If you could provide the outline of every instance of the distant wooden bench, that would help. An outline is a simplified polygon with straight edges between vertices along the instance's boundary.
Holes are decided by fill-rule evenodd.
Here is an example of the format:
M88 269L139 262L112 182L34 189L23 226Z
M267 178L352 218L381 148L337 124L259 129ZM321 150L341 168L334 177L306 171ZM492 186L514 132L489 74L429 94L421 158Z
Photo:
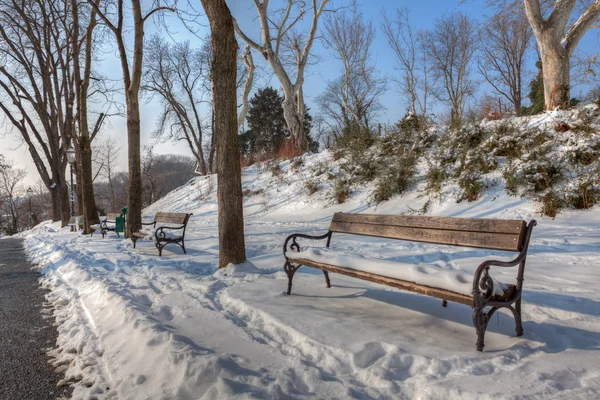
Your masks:
M478 351L483 351L485 331L491 316L500 308L508 308L514 316L517 336L521 336L523 332L521 317L521 303L525 264L530 237L536 221L508 220L362 214L336 213L326 234L319 236L300 234L290 235L285 241L283 250L286 260L284 269L288 277L288 294L291 294L292 280L296 271L303 265L323 270L327 287L331 287L328 271L442 299L445 307L449 301L474 307L473 321L478 337L476 345ZM518 256L512 261L486 260L478 267L471 282L465 274L433 266L405 265L388 261L365 259L329 249L333 233L340 233L439 244L518 252ZM512 285L503 284L493 279L489 273L490 267L510 267L518 265L516 283ZM326 239L326 248L301 250L296 239Z
M133 232L131 237L135 249L137 240L150 237L154 240L156 246L159 251L159 256L162 256L162 249L168 244L178 244L186 254L184 239L185 237L186 228L189 218L194 214L188 213L174 213L158 212L155 216L153 222L146 223L142 223L143 226L152 226L153 232L143 231Z
M71 229L76 231L83 228L84 223L84 219L83 215L79 215L81 216L72 216L70 217L67 225L73 228Z

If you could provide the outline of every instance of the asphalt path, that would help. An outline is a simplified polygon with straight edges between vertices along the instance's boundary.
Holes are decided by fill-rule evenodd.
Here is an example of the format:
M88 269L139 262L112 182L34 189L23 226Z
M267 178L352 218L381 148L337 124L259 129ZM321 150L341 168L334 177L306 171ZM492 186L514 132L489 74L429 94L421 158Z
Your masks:
M31 269L32 265L27 261L23 248L22 239L5 239L0 241L0 400L26 400L71 398L71 390L69 385L58 386L59 381L65 378L63 374L57 373L48 362L47 350L56 345L57 332L52 323L51 313L42 314L45 291L39 284L40 273Z

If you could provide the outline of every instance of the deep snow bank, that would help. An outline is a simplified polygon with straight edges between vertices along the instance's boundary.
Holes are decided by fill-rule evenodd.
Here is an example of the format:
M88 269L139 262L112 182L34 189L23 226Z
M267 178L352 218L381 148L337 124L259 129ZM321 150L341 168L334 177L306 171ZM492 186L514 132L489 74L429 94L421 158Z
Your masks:
M335 174L339 167L328 152L304 156L301 165L283 162L278 177L262 164L243 170L245 229L249 264L217 271L218 243L215 177L199 177L144 210L146 219L158 211L193 212L186 238L187 256L176 247L167 247L161 259L150 241L133 250L130 242L109 234L106 238L76 235L49 225L31 233L27 241L28 252L44 273L43 283L52 290L48 300L53 304L60 334L55 364L66 369L68 379L76 384L75 398L207 398L491 398L594 398L600 395L600 368L596 359L600 344L600 269L600 217L597 210L565 211L554 220L539 216L539 204L526 198L508 196L500 179L476 201L456 203L456 188L449 184L427 209L427 215L498 218L538 219L525 272L524 319L525 336L516 339L511 316L501 313L490 323L484 354L474 352L475 336L469 307L451 304L445 309L437 300L332 274L332 289L326 289L322 275L307 268L300 269L294 281L294 296L287 296L281 246L286 236L294 232L320 233L326 230L333 212L415 213L429 200L420 181L411 192L376 206L369 201L371 186L355 187L347 203L333 204L327 172ZM433 264L436 268L470 276L482 259L506 255L499 252L338 235L333 238L333 250L351 251L361 256L406 264ZM491 274L501 282L513 283L517 271L497 268ZM318 191L310 196L305 182L318 178Z

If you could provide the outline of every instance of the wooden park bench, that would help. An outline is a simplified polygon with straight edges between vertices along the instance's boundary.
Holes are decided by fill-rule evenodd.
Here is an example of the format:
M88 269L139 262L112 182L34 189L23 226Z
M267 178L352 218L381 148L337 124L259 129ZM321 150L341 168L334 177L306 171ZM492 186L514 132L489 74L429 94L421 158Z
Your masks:
M131 236L134 249L138 239L149 238L153 239L161 257L162 253L162 249L169 243L180 245L186 255L185 243L184 243L186 227L189 219L193 214L189 213L174 213L158 212L155 216L153 221L148 223L142 223L143 226L152 226L153 231L146 231L142 230L137 232L133 232Z
M444 308L449 301L474 307L473 320L478 338L476 345L478 351L483 351L485 331L492 315L500 308L508 308L514 316L517 336L521 336L523 332L521 317L521 303L525 264L530 237L536 221L506 220L362 214L335 213L328 232L320 236L292 234L285 241L283 250L286 260L284 269L288 277L288 294L291 294L292 280L296 271L303 265L323 270L327 287L331 287L328 273L332 272L442 299ZM427 265L404 265L390 261L369 259L329 249L333 233L369 236L410 241L518 252L518 256L512 261L485 260L481 263L472 278L463 273ZM490 274L490 267L510 267L518 265L516 283L511 285L504 284L493 279ZM326 240L326 248L310 248L301 250L297 239Z
M118 237L120 237L119 232L116 231L116 219L122 217L123 213L108 213L104 218L100 217L100 224L90 226L90 235L92 235L96 230L100 230L103 239L107 234L107 233L111 231L116 233Z
M84 222L84 218L83 215L79 215L81 216L72 216L70 217L67 225L70 226L72 231L78 231L79 229L83 229Z

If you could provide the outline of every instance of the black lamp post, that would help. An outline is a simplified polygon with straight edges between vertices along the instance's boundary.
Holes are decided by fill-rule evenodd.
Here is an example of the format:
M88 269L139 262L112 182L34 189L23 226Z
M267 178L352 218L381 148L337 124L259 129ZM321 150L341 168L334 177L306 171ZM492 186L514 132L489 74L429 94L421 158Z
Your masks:
M32 200L33 190L30 186L27 190L27 192L29 200L29 227L31 230L32 226Z
M74 217L75 215L75 211L74 207L75 201L75 197L73 181L74 167L76 160L76 151L71 144L66 151L68 161L70 165L70 169L71 191L71 216ZM74 230L75 225L72 225L71 230ZM75 223L75 221L72 222Z

